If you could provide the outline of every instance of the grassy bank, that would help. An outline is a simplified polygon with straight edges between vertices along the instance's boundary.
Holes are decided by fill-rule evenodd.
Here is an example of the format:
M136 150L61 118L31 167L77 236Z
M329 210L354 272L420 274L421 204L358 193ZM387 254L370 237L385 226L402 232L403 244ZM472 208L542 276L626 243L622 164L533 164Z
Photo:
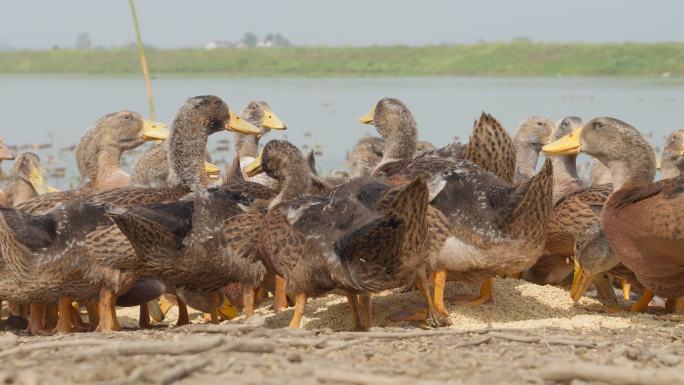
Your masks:
M147 49L148 60L152 74L185 75L259 76L293 76L300 77L333 76L555 76L628 76L643 77L660 76L668 71L673 76L684 76L684 43L636 44L549 44L515 42L511 43L492 43L458 46L429 46L425 47L385 46L356 48L348 47L303 47L260 49L233 49L208 51L201 49L158 50ZM60 50L0 52L0 73L24 74L35 73L72 74L136 74L140 71L138 58L135 49L115 49L82 51L61 49Z

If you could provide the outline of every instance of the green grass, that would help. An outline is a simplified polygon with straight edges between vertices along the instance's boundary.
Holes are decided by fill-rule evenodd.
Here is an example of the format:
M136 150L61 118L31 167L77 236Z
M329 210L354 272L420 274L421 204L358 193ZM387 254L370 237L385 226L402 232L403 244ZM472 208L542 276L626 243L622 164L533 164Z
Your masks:
M202 49L188 49L168 50L150 49L146 51L152 75L193 75L302 77L411 76L620 76L646 77L659 76L668 71L673 76L684 76L684 43L632 44L548 44L521 42L507 43L487 43L472 45L412 47L402 46L342 47L302 47L259 49L235 49L207 51ZM138 74L141 68L135 49L114 49L85 51L61 49L60 50L0 52L0 73L23 74L96 74L117 75Z

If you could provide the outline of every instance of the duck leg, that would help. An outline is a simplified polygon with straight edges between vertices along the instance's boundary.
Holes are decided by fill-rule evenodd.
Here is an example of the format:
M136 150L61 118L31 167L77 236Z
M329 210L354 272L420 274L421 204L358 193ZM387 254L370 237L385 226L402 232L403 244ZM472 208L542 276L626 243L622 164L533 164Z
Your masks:
M219 324L220 322L218 312L218 308L221 304L221 300L220 296L217 292L213 292L211 293L210 294L210 321L208 321L212 324Z
M98 308L100 317L100 321L96 330L96 331L104 333L112 332L121 330L117 319L115 305L116 307L116 296L113 291L112 291L103 287L100 290L100 294Z
M308 297L305 293L297 293L295 300L295 307L293 316L289 327L293 329L300 329L301 321Z
M148 309L147 303L145 303L139 306L139 328L142 329L148 329L151 327L150 316L149 307Z
M479 305L487 303L493 302L493 278L487 278L481 285L480 292L479 296L463 296L455 301L457 304L466 305Z
M242 289L243 305L244 305L243 312L248 318L254 316L255 308L255 299L256 295L253 287L248 285L242 285Z
M58 319L58 310L56 304L46 304L45 306L44 327L49 330L53 330L56 327Z
M28 332L32 335L49 335L53 332L43 327L45 305L41 304L30 304L30 315L28 328Z
M444 314L438 313L429 290L428 285L427 278L424 272L419 272L417 276L417 280L416 285L423 295L424 298L427 305L427 321L430 325L435 327L444 325L448 325L451 323L449 319L448 314Z
M190 324L190 322L188 310L187 306L185 302L181 300L181 298L177 296L177 302L179 314L176 326L181 326Z
M94 331L97 327L99 323L99 317L98 306L97 302L93 301L88 301L85 305L87 311L89 324L89 331Z
M275 290L273 304L274 311L279 312L283 310L288 308L288 305L286 291L286 283L285 279L277 275L275 277Z
M72 299L68 297L60 297L58 303L58 317L57 324L55 328L55 332L62 334L68 334L74 332L74 326L72 323L72 316L73 310L72 303Z
M449 315L445 308L444 299L444 295L446 283L447 275L447 270L441 269L434 272L434 283L433 302L435 307L435 311L441 315L448 318Z
M359 296L356 294L350 292L346 292L346 296L351 309L354 323L354 330L363 330L363 326L361 322L359 311Z
M623 298L624 300L628 300L630 299L631 289L631 285L626 279L622 278L621 278L620 282L623 293Z
M630 312L642 312L647 309L650 302L653 298L654 297L654 293L650 290L648 289L644 289L644 291L639 301L632 305L629 309Z
M372 298L370 293L363 293L359 295L359 301L364 311L364 323L362 327L362 331L368 331L372 326Z

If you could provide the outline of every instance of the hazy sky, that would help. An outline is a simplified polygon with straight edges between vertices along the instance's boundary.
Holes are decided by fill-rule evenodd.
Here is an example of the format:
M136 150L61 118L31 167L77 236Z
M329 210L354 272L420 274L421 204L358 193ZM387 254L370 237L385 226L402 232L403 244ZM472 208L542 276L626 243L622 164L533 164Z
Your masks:
M491 0L487 1L433 0L410 1L406 0L260 0L256 1L184 0L136 0L144 41L157 47L202 46L212 40L238 40L247 30L262 36L270 32L280 32L297 45L437 44L443 42L469 43L481 40L509 40L523 35L537 41L594 42L617 41L684 41L684 0ZM0 0L0 45L30 49L74 45L78 32L88 32L95 45L122 45L135 40L127 0L24 0L18 1Z

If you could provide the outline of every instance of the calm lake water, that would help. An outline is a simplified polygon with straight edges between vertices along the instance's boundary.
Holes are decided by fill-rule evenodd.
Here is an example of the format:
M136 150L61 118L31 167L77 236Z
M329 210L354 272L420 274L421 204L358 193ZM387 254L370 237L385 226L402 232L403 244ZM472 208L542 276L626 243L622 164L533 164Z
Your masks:
M267 100L274 110L290 127L284 134L270 135L268 139L285 137L301 147L320 147L319 167L324 170L344 169L346 153L361 136L374 133L373 128L356 122L358 117L368 111L379 98L389 96L400 98L410 107L417 121L421 139L444 145L454 137L467 138L474 120L483 110L494 114L512 134L519 121L530 115L546 115L556 120L568 115L577 115L587 119L603 115L617 117L632 124L651 137L652 144L659 146L670 131L684 127L684 79L520 78L400 78L302 79L158 78L153 81L158 120L169 122L176 110L188 97L204 94L214 94L223 98L233 110L239 110L252 99ZM77 143L83 131L103 114L127 108L148 115L143 80L138 78L27 76L0 76L0 136L10 145L52 143L53 147L37 151L51 167L66 167L68 177L50 181L62 189L75 182L73 154L64 148ZM219 139L233 139L230 133L218 133L210 140L210 149L214 149ZM232 152L214 152L216 162L232 159ZM2 168L8 170L7 161Z

